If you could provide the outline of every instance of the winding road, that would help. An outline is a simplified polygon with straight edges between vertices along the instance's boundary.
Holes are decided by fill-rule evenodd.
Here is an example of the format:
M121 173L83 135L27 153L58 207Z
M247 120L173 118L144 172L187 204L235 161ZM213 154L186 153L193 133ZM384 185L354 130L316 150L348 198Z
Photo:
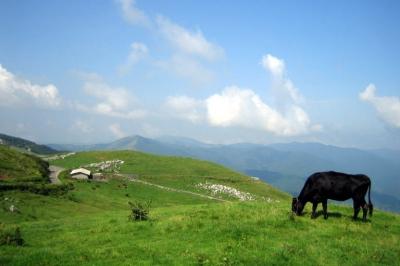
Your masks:
M64 170L65 170L64 168L52 165L50 165L49 168L50 173L49 178L51 183L56 184L61 184L61 182L58 177L59 173Z

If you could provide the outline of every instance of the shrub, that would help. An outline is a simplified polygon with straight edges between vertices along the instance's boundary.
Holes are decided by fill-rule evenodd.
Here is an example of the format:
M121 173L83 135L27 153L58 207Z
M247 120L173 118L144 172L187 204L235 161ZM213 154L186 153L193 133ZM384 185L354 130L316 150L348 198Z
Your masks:
M73 184L69 183L70 184L63 184L59 185L55 184L40 183L22 182L19 182L15 183L0 183L0 191L15 190L26 191L31 192L36 194L47 195L64 195L70 190L74 189L74 188Z
M71 194L68 194L67 199L68 197L68 200L78 203L82 202L81 201L77 196L77 195L73 193L69 193Z
M16 226L10 227L4 227L6 226L0 224L0 246L3 245L11 245L20 246L24 244L24 240L22 237L22 235L19 227L14 227Z
M131 221L141 221L148 220L149 218L149 213L150 209L151 201L142 202L138 202L139 201L132 203L133 202L128 202L128 205L129 203L131 209L131 213L129 217Z

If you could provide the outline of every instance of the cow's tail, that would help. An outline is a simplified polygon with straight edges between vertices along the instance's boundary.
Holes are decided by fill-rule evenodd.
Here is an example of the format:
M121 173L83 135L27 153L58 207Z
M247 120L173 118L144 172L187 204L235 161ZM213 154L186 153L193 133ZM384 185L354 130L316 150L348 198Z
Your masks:
M371 182L369 183L368 194L368 203L369 215L372 216L373 212L373 203L372 205L370 197L371 187Z

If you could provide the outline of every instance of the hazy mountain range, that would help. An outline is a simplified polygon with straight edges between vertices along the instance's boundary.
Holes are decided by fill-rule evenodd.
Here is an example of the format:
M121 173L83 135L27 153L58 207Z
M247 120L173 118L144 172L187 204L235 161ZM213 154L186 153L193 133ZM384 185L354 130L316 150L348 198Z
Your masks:
M305 179L314 172L332 170L350 173L363 173L369 175L373 181L373 198L377 206L381 208L400 211L400 197L398 191L400 187L400 151L383 149L377 150L364 150L352 148L344 148L316 143L284 143L267 145L251 144L246 143L227 145L216 145L203 143L192 139L176 137L162 137L155 139L151 139L138 136L130 136L108 143L89 145L72 145L50 144L51 148L59 150L81 151L90 150L114 150L129 149L158 154L191 157L215 162L245 173L249 175L258 177L283 190L296 195L301 189Z

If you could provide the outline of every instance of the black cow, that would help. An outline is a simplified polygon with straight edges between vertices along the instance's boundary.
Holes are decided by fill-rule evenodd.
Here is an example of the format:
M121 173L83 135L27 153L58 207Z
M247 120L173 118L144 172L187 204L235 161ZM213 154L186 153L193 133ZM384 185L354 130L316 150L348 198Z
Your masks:
M327 219L327 199L342 201L353 198L354 216L356 220L361 207L363 210L363 221L366 221L367 212L369 208L369 215L372 216L373 208L370 198L371 182L369 177L361 174L353 175L331 171L329 172L318 172L311 175L306 182L298 197L293 199L292 204L292 211L300 216L307 202L311 202L313 204L312 211L312 218L316 218L316 211L318 203L322 202L323 208L324 218ZM368 189L368 205L365 200L365 196Z

